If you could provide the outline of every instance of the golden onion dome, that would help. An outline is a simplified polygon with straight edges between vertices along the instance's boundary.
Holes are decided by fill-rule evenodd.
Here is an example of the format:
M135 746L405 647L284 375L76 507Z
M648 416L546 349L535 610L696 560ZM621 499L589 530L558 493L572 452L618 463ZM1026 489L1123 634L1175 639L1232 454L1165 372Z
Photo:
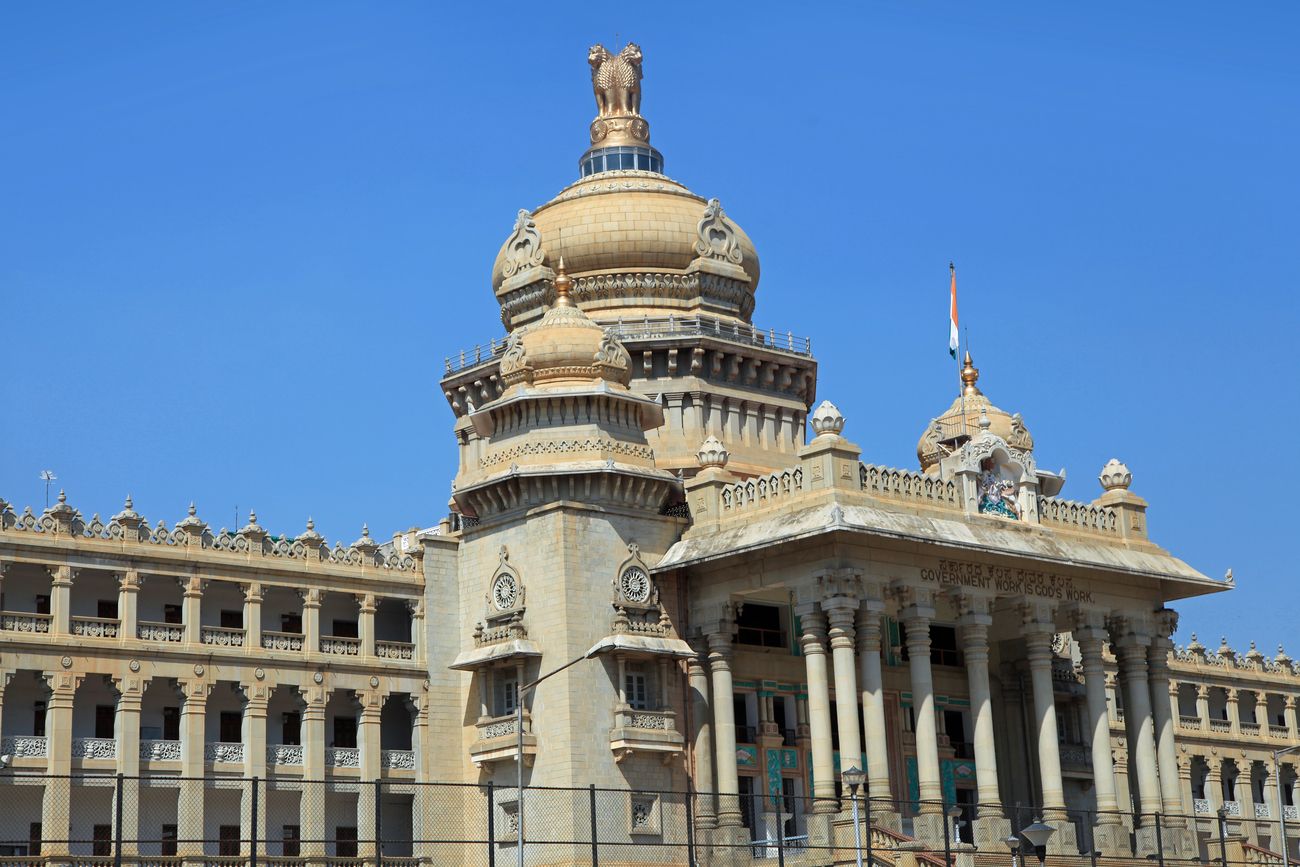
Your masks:
M961 372L962 392L943 413L931 421L918 442L917 453L923 473L936 473L943 458L968 438L975 436L980 430L981 415L988 417L990 432L1006 441L1009 447L1032 453L1034 442L1019 413L1008 413L992 404L977 386L980 371L974 367L970 353L966 352Z
M589 53L598 112L590 131L590 146L579 161L581 178L535 210L519 210L514 227L493 264L492 285L508 330L539 320L554 295L553 276L542 262L564 259L573 278L572 299L584 311L603 322L635 318L704 314L750 321L760 272L757 253L748 235L726 215L717 199L706 200L663 174L663 156L650 145L650 124L640 113L640 48L632 44L616 54L594 45Z
M563 259L555 272L556 301L540 321L511 333L501 359L500 373L507 386L523 383L528 385L588 383L600 379L625 387L630 380L631 356L616 338L590 319L573 302L571 295L572 280L567 275Z

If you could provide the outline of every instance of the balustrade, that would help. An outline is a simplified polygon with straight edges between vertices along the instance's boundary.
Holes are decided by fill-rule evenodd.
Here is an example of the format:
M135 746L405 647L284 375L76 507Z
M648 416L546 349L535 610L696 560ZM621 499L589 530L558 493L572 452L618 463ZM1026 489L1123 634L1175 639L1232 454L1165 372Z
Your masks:
M48 634L51 628L52 616L47 614L5 611L0 613L0 631Z
M479 721L476 726L479 740L486 740L515 734L517 730L516 725L517 721L514 714L484 719ZM525 733L529 732L526 724Z
M1294 821L1300 821L1300 806L1296 805L1284 805L1283 810L1283 814L1285 821L1289 822Z
M662 710L642 710L630 708L621 708L616 711L616 727L652 730L671 732L675 731L675 715L672 711Z
M1268 728L1268 734L1270 738L1285 740L1289 739L1289 729L1283 725L1270 725Z
M201 630L201 642L206 645L229 647L243 647L245 642L245 630L241 628L231 628L212 626L204 626Z
M181 761L181 742L177 740L141 740L140 745L140 759L144 761Z
M304 764L304 751L301 745L278 744L267 746L267 761L268 765L291 766L300 766Z
M361 643L359 638L332 636L321 636L319 647L320 652L330 655L355 656L360 655Z
M210 742L205 744L204 757L205 762L224 763L242 763L244 759L244 743Z
M1179 728L1194 730L1199 730L1201 726L1201 720L1199 716L1183 715L1179 715Z
M1264 803L1254 803L1254 817L1257 819L1267 819L1271 818L1271 809L1269 805Z
M70 619L73 635L81 637L116 639L119 635L120 621L116 619L82 616L75 616Z
M1116 536L1120 534L1117 512L1113 508L1093 505L1086 503L1043 496L1038 496L1039 523L1050 526L1055 525L1078 531Z
M261 638L261 644L263 649L279 651L302 652L304 645L304 634L270 631L263 631Z
M409 661L414 659L414 644L405 642L387 641L376 641L375 650L377 657L388 659Z
M1243 721L1239 723L1242 734L1256 735L1257 737L1261 731L1261 725L1257 722L1249 722Z
M1241 803L1237 801L1233 801L1225 800L1222 805L1225 815L1229 817L1240 818L1243 814Z
M43 758L48 756L48 742L45 736L19 735L17 736L6 736L0 740L0 753L10 755L16 758Z
M1210 803L1208 799L1194 799L1193 804L1195 815L1199 816L1203 815L1208 816L1213 814Z
M1210 730L1213 732L1219 732L1226 733L1231 731L1231 725L1228 720L1218 719L1210 719Z
M330 767L359 768L360 764L360 752L358 748L330 747L325 749L325 765Z
M141 640L160 643L180 643L184 641L184 626L179 624L152 622L143 621L137 625L137 637Z
M115 738L73 738L71 753L72 758L115 760L117 752Z
M413 750L383 750L381 754L381 767L386 769L405 770L415 770L415 754Z

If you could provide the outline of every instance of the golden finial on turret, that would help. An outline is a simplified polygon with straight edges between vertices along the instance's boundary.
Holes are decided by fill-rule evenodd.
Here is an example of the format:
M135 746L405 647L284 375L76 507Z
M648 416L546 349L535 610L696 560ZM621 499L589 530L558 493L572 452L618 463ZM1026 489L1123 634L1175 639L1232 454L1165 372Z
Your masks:
M555 273L554 284L556 295L555 307L574 307L573 301L570 296L572 281L565 269L563 257L561 257Z
M963 385L963 393L967 395L981 394L976 384L979 377L979 370L973 366L972 357L967 349L964 359L964 364L961 370L960 374Z

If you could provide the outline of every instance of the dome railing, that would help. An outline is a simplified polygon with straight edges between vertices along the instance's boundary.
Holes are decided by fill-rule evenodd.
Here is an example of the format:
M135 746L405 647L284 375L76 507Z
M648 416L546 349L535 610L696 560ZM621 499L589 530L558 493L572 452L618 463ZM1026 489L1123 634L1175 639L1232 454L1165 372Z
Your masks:
M613 323L600 323L617 338L624 341L652 340L661 338L702 336L812 358L812 338L796 335L789 331L766 330L736 321L706 316L670 316L663 317L644 317L633 319L619 319ZM452 374L498 358L504 352L506 340L490 339L488 344L478 344L455 355L445 357L445 373Z

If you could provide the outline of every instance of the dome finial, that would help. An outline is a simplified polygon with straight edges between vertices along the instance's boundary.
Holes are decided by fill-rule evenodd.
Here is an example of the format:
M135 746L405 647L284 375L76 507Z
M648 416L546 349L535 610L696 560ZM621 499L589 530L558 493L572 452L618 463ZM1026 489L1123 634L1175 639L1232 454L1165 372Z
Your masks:
M966 350L964 358L964 364L961 370L960 374L963 385L963 393L967 395L981 394L976 384L979 377L979 369L973 366L972 358L969 350Z
M566 273L563 256L561 256L555 273L554 284L556 295L555 307L574 307L570 294L572 280Z

